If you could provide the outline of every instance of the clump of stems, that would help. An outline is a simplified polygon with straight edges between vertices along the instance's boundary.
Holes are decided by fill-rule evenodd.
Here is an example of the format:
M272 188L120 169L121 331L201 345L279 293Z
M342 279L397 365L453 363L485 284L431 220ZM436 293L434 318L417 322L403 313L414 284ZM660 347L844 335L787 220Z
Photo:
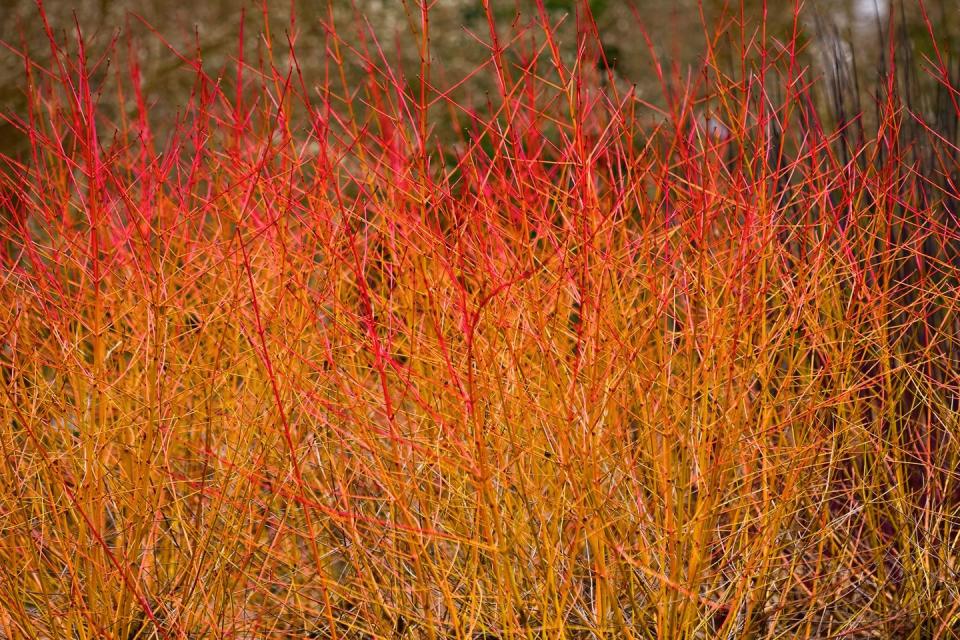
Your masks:
M798 4L791 37L777 40L744 9L710 25L703 67L685 75L652 57L663 91L656 105L628 90L608 62L587 6L575 11L576 46L559 42L553 16L540 0L525 18L504 26L488 8L488 32L467 34L487 48L488 60L465 78L446 78L431 53L429 2L408 5L420 64L413 70L398 65L363 23L326 22L326 71L309 78L299 66L293 19L286 34L265 29L259 50L239 48L228 69L210 70L198 52L170 51L197 80L176 122L157 123L151 113L160 96L144 95L135 42L98 52L56 36L39 9L51 50L49 65L22 54L26 110L5 115L28 139L28 153L4 156L0 182L0 637L9 638L728 638L950 638L960 631L960 505L958 251L958 66L938 44L924 7L930 55L907 58L897 15L881 26L883 46L875 82L837 56L832 76L813 63ZM473 81L490 83L493 93L472 92Z

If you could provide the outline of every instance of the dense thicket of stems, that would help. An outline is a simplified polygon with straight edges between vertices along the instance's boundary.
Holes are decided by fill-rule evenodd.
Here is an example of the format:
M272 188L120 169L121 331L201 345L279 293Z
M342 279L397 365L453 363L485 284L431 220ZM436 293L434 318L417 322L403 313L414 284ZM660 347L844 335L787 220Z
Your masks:
M949 638L960 632L960 505L958 251L958 61L930 39L929 56L911 55L893 14L880 31L884 53L870 73L835 55L831 72L812 64L801 25L785 43L734 11L714 26L702 69L685 74L655 65L664 93L658 106L640 99L614 78L588 11L577 12L577 56L566 56L542 0L531 18L476 34L490 58L473 72L498 90L470 97L469 79L444 77L431 56L427 3L410 4L421 64L407 76L359 22L327 25L326 75L306 81L290 34L265 31L259 51L240 48L231 66L214 74L195 52L170 52L197 75L190 101L174 123L157 123L142 89L135 44L95 53L48 30L53 62L40 66L23 56L26 112L6 115L29 140L29 153L4 158L0 189L0 638L58 638ZM348 80L347 63L367 69L361 81Z

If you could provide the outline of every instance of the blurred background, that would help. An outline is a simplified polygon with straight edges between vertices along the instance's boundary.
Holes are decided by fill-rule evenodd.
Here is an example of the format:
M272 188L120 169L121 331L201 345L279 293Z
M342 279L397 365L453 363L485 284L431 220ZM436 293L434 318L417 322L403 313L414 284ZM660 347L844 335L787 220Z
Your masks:
M126 73L125 64L99 59L115 39L119 52L134 51L141 68L143 90L158 129L175 117L195 86L195 75L178 60L168 46L192 56L199 48L205 69L215 78L226 68L226 77L232 77L242 21L245 25L242 41L248 61L265 55L264 25L269 26L275 63L290 62L285 45L288 34L295 42L298 61L308 87L322 79L329 56L326 47L328 25L334 24L339 36L350 42L375 33L387 59L407 71L407 82L414 83L418 69L420 16L417 3L409 0L272 0L262 3L233 0L47 0L43 5L51 33L72 52L76 50L76 31L82 33L99 76L109 81L110 73ZM715 32L722 21L742 22L744 38L751 39L766 10L768 38L788 40L795 27L802 34L804 62L830 75L838 60L855 65L869 81L871 66L876 66L892 14L898 37L910 40L916 60L933 54L919 0L804 0L795 18L796 3L788 0L764 3L755 0L683 0L543 0L552 20L559 24L558 35L564 55L572 59L576 46L577 7L588 5L595 19L602 46L617 85L636 88L637 97L654 105L662 103L663 93L655 75L650 49L667 69L675 65L681 74L697 71L703 60L707 33ZM438 0L430 12L430 43L434 81L448 85L463 77L489 57L487 15L480 0ZM25 53L43 66L50 62L50 45L36 0L4 0L0 32L0 105L4 114L24 115ZM953 36L960 19L955 0L929 0L923 5L943 47L950 53L957 50ZM495 23L504 37L535 17L535 0L490 0ZM0 152L16 155L26 149L26 140L12 123L0 122ZM492 89L493 74L481 74L471 82L477 96ZM114 93L103 91L100 107L109 113L133 106L115 104ZM348 65L348 75L364 73L358 65ZM737 51L737 43L730 47L717 46L717 51ZM738 24L727 35L742 31ZM530 29L530 39L541 36Z

